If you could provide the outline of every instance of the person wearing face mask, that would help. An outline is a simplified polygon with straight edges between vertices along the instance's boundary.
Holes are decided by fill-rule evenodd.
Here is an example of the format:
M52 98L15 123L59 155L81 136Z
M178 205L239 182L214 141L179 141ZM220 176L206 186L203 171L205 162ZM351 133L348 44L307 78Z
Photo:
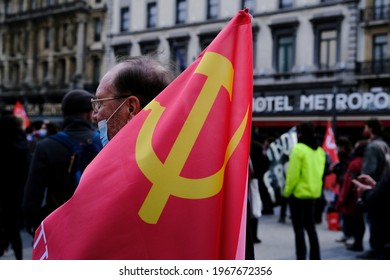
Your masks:
M93 117L98 124L101 140L104 147L132 118L133 118L175 78L172 72L158 61L148 56L138 56L124 59L107 72L101 80L96 92L96 99L91 100L93 108Z
M71 153L68 147L51 136L47 136L38 142L34 150L25 189L23 201L23 211L26 231L33 235L35 230L46 216L65 202L73 194L73 190L69 190L65 182L69 182L70 173L69 168L71 160ZM66 135L80 143L91 143L97 132L92 120L92 107L90 99L96 97L89 92L81 89L76 89L68 92L62 100L62 111L64 120L62 130Z

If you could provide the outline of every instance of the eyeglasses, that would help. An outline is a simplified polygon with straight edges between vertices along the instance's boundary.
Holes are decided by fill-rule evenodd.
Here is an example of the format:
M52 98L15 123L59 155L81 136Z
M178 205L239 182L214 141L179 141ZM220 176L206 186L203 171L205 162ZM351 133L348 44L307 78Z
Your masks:
M95 112L96 112L100 109L101 105L101 102L106 101L120 99L129 97L127 96L118 96L116 97L112 97L97 99L93 99L92 97L91 101L92 107Z

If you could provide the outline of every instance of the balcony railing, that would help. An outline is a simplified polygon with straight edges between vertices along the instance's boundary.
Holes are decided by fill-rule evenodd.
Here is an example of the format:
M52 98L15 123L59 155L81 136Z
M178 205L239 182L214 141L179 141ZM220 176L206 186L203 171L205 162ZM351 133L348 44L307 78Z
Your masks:
M364 22L379 21L389 21L390 19L390 5L380 5L382 6L369 7L363 10L361 10L361 20Z
M383 74L390 74L390 59L385 59L387 60L368 61L364 62L358 62L357 65L357 74L365 75L369 75L376 74L374 75Z
M75 2L68 2L46 6L39 7L35 8L31 8L27 10L14 12L10 13L4 13L6 23L8 21L12 22L20 20L24 20L34 18L45 17L50 14L52 15L54 14L71 13L80 10L88 11L88 4L84 1L79 1Z

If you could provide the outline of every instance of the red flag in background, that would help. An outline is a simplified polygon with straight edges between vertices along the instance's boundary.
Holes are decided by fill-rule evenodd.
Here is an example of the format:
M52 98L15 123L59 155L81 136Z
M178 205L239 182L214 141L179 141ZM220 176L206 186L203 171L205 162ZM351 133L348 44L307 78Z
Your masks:
M13 109L13 115L14 115L21 118L23 121L23 129L28 128L26 127L30 126L30 121L24 108L21 102L19 101L17 101Z
M337 147L333 131L330 120L328 121L325 135L322 147L329 156L333 164L339 162Z
M332 127L330 121L328 121L325 135L322 147L328 155L332 163L334 164L339 162L337 147ZM337 181L337 177L335 173L331 173L327 175L326 175L324 179L324 188L329 190L337 194L339 193L339 189L340 187Z
M45 219L36 232L32 259L244 259L247 176L251 125L253 80L252 51L252 28L250 16L247 11L240 11L191 65L141 112L118 133L88 166L73 197Z

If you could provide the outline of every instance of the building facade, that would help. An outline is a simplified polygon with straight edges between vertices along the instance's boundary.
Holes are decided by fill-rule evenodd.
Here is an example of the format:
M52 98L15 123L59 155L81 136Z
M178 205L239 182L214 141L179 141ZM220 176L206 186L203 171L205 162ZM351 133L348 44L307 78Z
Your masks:
M116 0L66 1L7 1L13 3L11 7L4 5L0 19L0 32L7 42L0 45L0 95L6 97L25 96L28 92L24 87L33 85L35 95L50 101L50 95L59 96L70 87L84 87L93 91L100 77L122 57L149 54L170 65L178 74L194 61L232 17L243 7L249 8L253 18L254 73L253 108L253 126L261 128L266 133L282 133L303 120L310 120L325 129L326 121L333 120L340 133L360 135L365 120L371 117L377 117L390 127L390 86L389 81L390 0L234 0L230 1L214 0ZM49 26L54 39L64 40L64 26L71 27L70 23L74 23L67 40L63 41L59 50L53 41L46 47L45 32ZM40 39L35 38L35 44L20 44L21 39L10 38L31 29L35 31L29 40L33 43L33 37L40 32ZM18 12L18 2L29 3L40 3L42 12L38 13L27 9L23 13ZM75 10L67 13L45 8L46 3L53 3L54 7L72 6ZM21 50L16 53L18 45L27 46L24 55ZM65 81L63 87L59 90L60 81ZM10 11L16 11L14 15L10 16ZM13 39L16 45L11 47ZM57 87L56 91L48 91Z
M105 48L104 41L106 37L105 26L106 6L104 1L96 0L82 1L72 0L4 0L0 8L0 106L10 110L17 100L22 102L28 114L33 120L44 119L61 119L61 99L66 92L73 88L83 88L94 91L99 81L103 67Z

